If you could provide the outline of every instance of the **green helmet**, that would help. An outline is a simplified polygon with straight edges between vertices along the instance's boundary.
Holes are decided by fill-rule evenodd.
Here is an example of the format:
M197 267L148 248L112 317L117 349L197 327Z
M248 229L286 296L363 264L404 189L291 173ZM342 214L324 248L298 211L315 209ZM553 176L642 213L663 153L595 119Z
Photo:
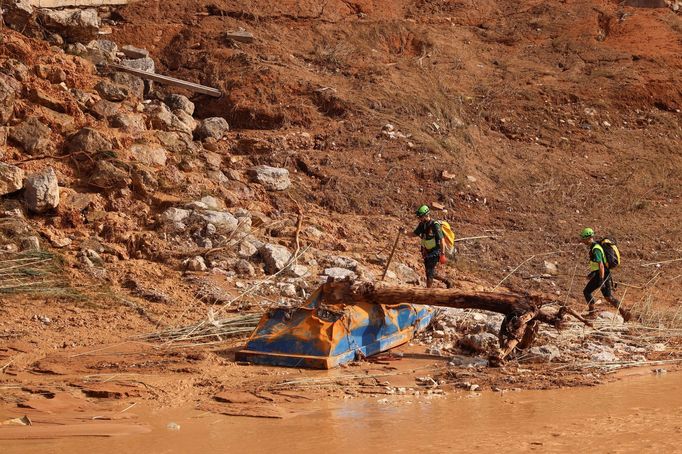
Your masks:
M427 215L430 211L429 207L426 205L422 205L417 209L416 214L418 217L422 217Z
M587 227L582 230L580 236L582 237L581 238L585 239L593 237L595 234L593 229L589 227Z

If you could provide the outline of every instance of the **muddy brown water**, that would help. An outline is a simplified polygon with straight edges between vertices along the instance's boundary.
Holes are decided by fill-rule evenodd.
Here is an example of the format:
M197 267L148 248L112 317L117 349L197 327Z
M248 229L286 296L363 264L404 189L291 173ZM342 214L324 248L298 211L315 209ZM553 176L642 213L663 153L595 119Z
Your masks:
M475 449L479 452L682 452L682 373L664 375L629 378L615 383L589 388L473 394L459 393L437 398L393 397L386 402L380 398L321 403L310 413L285 419L230 417L189 410L145 410L136 412L148 433L130 433L111 437L70 437L46 440L0 440L0 452L7 454L33 452L49 453L138 452L161 453L225 452L359 453L465 452ZM168 429L168 423L178 424L179 430Z

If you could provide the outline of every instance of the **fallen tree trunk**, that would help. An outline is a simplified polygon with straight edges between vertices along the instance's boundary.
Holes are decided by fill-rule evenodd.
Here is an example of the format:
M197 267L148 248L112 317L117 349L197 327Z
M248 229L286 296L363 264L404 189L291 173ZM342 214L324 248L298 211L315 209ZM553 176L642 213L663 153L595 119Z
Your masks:
M569 308L562 305L556 312L542 311L541 307L552 301L539 295L505 292L462 292L457 290L398 287L369 283L353 283L346 281L341 282L329 282L323 285L323 293L322 300L324 304L354 304L362 302L385 305L392 305L404 303L465 309L477 309L500 313L505 316L500 329L499 336L500 350L489 357L491 365L498 365L517 347L523 349L530 347L539 328L539 323L544 323L560 329L566 313L572 315L589 326L589 322Z

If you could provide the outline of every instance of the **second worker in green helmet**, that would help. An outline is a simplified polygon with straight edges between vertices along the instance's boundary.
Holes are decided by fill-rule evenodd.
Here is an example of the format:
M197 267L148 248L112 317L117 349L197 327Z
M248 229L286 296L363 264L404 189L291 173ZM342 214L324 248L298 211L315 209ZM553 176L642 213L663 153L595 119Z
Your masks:
M585 299L588 305L588 314L592 316L596 315L594 292L599 289L607 301L618 310L625 322L631 320L631 313L621 305L621 303L613 294L613 279L609 268L607 262L604 250L600 242L595 239L595 233L592 228L586 227L581 232L581 241L590 248L589 261L590 259L590 272L587 276L588 281L583 291Z
M421 238L421 252L424 262L426 277L426 285L428 288L432 287L434 279L443 282L449 289L452 285L451 282L437 271L439 264L445 263L445 238L439 223L432 219L428 205L421 205L416 212L419 223L412 234Z

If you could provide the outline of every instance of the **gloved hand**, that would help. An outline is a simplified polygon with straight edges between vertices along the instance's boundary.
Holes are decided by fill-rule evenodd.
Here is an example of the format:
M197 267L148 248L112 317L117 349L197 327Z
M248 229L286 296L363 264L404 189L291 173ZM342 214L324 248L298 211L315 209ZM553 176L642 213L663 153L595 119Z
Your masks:
M439 263L441 264L445 264L447 261L446 256L443 254L441 254L439 258Z

